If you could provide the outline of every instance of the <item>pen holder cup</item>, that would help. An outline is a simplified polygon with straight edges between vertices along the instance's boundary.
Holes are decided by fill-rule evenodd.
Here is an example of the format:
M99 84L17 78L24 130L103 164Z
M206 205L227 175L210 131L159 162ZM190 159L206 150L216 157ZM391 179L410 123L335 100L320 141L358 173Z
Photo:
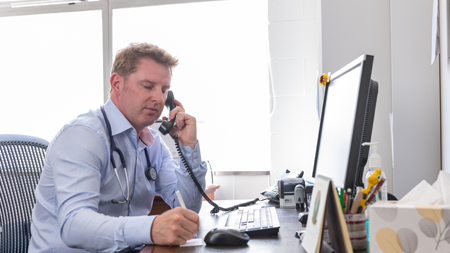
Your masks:
M346 223L351 243L353 250L362 250L367 248L367 238L366 217L364 213L362 214L344 214L344 216Z

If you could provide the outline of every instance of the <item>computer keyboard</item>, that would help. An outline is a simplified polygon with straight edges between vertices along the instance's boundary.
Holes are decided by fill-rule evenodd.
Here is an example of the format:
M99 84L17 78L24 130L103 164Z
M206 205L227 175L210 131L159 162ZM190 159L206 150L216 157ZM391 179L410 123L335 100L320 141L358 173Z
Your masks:
M261 236L275 234L279 232L280 225L276 211L275 207L246 207L234 212L230 213L227 220L226 227L231 227L240 231L246 233L250 236Z

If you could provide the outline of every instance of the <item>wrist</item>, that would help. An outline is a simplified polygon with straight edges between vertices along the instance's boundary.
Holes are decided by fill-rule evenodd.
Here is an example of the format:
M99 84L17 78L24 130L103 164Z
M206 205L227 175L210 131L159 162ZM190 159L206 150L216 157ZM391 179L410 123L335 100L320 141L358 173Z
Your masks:
M195 149L196 146L198 142L198 140L195 140L197 141L186 143L181 143L182 146L186 146L192 148L190 149Z

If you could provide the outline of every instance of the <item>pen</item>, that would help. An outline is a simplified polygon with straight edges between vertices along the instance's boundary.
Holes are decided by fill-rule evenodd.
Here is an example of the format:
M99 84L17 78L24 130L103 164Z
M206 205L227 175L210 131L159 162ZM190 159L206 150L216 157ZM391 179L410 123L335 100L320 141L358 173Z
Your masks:
M181 206L181 207L186 208L186 207L180 192L178 189L176 192L175 192Z
M351 198L349 202L349 210L348 208L347 214L350 214L351 212L351 208L353 204L354 200L354 198Z
M351 190L349 187L347 190L346 200L345 213L350 213L350 204L351 200L350 202L351 196Z
M175 192L181 206L181 207L186 209L186 207L183 199L181 194L179 190L178 190ZM193 236L196 237L197 237L197 233Z

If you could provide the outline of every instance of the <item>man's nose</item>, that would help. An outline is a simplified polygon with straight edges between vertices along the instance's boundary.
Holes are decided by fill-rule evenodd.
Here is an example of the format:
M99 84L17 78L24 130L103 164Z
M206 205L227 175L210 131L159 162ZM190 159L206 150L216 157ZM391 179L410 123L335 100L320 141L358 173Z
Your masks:
M159 103L163 103L164 105L166 98L166 97L163 91L159 90L157 90L153 97L154 101Z

